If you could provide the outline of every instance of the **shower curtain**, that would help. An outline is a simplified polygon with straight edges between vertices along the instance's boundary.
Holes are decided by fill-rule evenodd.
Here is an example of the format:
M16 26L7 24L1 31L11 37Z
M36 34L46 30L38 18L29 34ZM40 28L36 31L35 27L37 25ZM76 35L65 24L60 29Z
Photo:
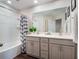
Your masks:
M20 32L21 36L20 34L22 44L21 49L21 53L26 53L26 37L28 30L27 22L28 18L25 16L23 15L19 17L21 18L20 21Z

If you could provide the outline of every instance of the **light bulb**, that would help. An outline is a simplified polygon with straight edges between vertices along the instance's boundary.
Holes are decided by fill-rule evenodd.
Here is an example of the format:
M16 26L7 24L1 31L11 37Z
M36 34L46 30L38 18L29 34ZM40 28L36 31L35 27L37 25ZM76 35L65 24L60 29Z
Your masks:
M36 0L34 0L35 5L37 3L39 2Z
M6 1L10 4L12 3L10 0Z

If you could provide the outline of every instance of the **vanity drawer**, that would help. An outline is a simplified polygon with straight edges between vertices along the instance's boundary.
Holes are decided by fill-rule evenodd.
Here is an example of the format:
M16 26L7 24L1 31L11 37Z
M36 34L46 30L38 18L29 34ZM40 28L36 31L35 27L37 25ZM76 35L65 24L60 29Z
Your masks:
M48 51L48 43L41 43L41 50L43 50Z
M41 42L48 43L48 39L46 38L41 38Z
M26 38L27 42L29 40L35 41L39 41L39 38L35 37L28 37Z
M66 45L74 45L73 41L71 40L67 40L69 39L65 40L67 39L49 39L49 43L53 43Z

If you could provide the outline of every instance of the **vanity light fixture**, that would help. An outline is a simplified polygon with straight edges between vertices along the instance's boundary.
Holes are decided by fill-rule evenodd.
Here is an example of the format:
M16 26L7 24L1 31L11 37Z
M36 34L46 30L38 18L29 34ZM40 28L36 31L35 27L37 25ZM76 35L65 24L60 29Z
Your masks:
M37 4L39 2L36 0L34 0L34 3Z
M9 0L6 2L10 4L13 3Z

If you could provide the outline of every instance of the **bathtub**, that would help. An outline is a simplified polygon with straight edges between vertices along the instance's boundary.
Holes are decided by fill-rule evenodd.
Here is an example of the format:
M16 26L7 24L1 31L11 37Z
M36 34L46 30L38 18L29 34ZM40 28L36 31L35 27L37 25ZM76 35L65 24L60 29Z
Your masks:
M3 44L2 48L1 46L0 49L0 59L12 59L21 53L20 47L22 43L20 42L22 41L13 41L15 42L11 42Z

